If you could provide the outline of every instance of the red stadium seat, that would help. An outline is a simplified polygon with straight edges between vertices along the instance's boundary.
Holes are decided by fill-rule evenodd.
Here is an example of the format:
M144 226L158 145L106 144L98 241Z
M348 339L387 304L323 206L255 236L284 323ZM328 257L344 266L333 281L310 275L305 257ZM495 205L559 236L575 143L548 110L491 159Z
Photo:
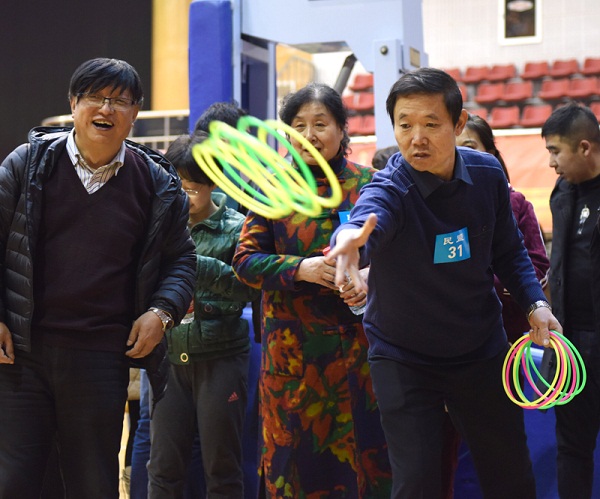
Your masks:
M482 118L487 121L488 117L488 110L484 107L481 107L477 108L467 109L467 110L469 114L478 116Z
M370 92L360 92L362 93L355 94L356 98L354 102L354 109L358 111L373 111L374 107L375 98L374 100L374 94Z
M449 68L447 69L443 69L446 73L450 75L455 81L460 82L462 81L462 74L460 69L458 68Z
M486 80L489 70L489 66L471 66L466 68L462 78L463 83L478 83L483 80Z
M600 75L600 58L586 58L581 69L581 73L587 76L594 75Z
M538 62L527 62L524 67L524 70L520 73L520 77L525 80L534 79L539 79L549 75L549 65L547 61L540 61Z
M533 85L531 81L524 81L522 82L517 81L513 82L508 82L504 89L503 100L510 102L515 102L524 101L533 97Z
M353 116L348 118L348 133L350 136L361 135L362 130L362 126L363 116Z
M462 96L463 102L468 102L468 89L466 85L459 83L458 86Z
M504 64L502 65L493 65L488 73L487 78L490 81L494 82L505 81L512 78L516 77L516 68L514 64Z
M592 102L589 107L595 115L598 120L600 121L600 102Z
M368 73L364 74L356 74L352 83L349 87L352 91L358 92L368 90L373 87L374 79L372 73Z
M560 78L570 76L574 74L579 72L579 62L575 59L570 59L566 60L558 60L554 61L549 70L549 75L555 78Z
M361 135L375 135L375 116L373 115L364 115L361 127Z
M541 127L551 114L553 109L551 104L541 104L539 105L528 105L524 106L519 124L524 127Z
M519 124L519 118L520 112L518 106L510 106L508 107L496 107L492 108L489 118L489 125L493 128L509 128Z
M375 119L374 115L360 115L348 118L348 134L351 136L375 135Z
M569 87L567 91L567 96L573 99L578 99L585 98L589 97L598 93L598 79L594 75L589 77L581 78L575 78L569 81Z
M343 103L345 107L349 110L351 110L354 103L355 98L354 94L349 94L347 95L343 95L342 98Z
M479 104L490 104L502 99L504 92L504 83L487 83L483 82L485 83L480 83L477 87L477 92L473 99L473 100Z
M342 97L343 102L347 108L352 111L360 111L360 112L373 110L374 106L374 94L370 92L361 92Z
M569 86L569 79L563 78L564 79L550 80L546 80L542 81L541 88L536 96L544 100L554 100L561 99L567 97L567 93Z

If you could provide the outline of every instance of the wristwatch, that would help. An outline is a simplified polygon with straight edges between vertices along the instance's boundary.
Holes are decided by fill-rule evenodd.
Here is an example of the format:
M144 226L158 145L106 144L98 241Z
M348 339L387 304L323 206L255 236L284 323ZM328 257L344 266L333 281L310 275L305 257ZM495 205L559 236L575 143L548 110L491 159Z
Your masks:
M174 322L170 314L160 309L155 307L148 308L148 310L156 314L160 319L162 323L162 328L164 333L168 329L173 328Z
M529 320L534 311L540 308L547 308L551 310L549 311L553 311L549 303L545 301L541 300L539 300L535 302L528 308L527 313L527 319Z

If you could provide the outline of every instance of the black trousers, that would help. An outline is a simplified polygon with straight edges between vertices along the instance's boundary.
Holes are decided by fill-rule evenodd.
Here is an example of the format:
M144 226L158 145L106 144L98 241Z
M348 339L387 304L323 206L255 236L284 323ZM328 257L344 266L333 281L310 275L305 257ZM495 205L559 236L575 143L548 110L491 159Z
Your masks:
M149 499L182 497L191 460L195 434L199 434L207 497L239 499L244 497L244 481L242 465L242 435L248 396L247 379L250 353L243 353L215 359L192 362L188 365L170 365L169 386L164 398L156 407L150 424L151 438L150 459L148 465Z
M444 497L445 491L442 483L445 406L454 424L469 446L483 493L486 498L510 499L530 499L536 496L535 483L527 445L522 409L510 401L503 389L501 374L505 351L494 358L479 362L450 366L409 364L381 358L371 360L371 375L381 414L383 427L388 445L393 476L392 499L434 499Z
M594 331L567 331L567 336L580 353L586 366L587 378L586 385L583 391L566 404L555 407L557 448L557 478L560 497L566 499L587 499L592 498L594 462L594 452L596 445L596 441L600 426L600 339Z
M14 365L0 365L0 498L39 499L48 459L53 446L57 445L67 498L106 499L119 497L119 469L118 462L129 374L127 358L122 353L76 350L36 345L31 353L16 351Z

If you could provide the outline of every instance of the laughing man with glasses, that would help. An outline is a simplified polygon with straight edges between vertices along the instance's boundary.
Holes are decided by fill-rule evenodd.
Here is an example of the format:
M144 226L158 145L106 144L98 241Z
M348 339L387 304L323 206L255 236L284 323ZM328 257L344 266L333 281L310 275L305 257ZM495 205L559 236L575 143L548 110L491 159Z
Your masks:
M162 396L166 385L166 330L181 320L191 300L196 270L195 247L187 229L188 203L175 169L163 156L143 146L126 140L144 99L139 74L125 61L101 58L84 62L72 75L68 96L74 121L74 128L33 128L26 143L16 148L0 166L0 383L0 429L0 497L39 497L50 451L57 441L62 475L69 497L119 498L118 460L130 366L145 367L153 386L155 402Z

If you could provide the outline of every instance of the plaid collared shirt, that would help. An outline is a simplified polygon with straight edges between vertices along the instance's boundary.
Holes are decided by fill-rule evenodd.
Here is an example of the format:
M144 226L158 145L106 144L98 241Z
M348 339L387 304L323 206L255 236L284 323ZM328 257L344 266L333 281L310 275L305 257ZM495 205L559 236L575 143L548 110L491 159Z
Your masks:
M125 154L125 144L123 143L117 155L107 164L96 169L91 168L80 153L76 145L74 138L74 129L69 134L67 141L67 151L74 166L77 174L86 190L91 194L97 191L110 180L113 176L118 174L118 170L123 166Z

